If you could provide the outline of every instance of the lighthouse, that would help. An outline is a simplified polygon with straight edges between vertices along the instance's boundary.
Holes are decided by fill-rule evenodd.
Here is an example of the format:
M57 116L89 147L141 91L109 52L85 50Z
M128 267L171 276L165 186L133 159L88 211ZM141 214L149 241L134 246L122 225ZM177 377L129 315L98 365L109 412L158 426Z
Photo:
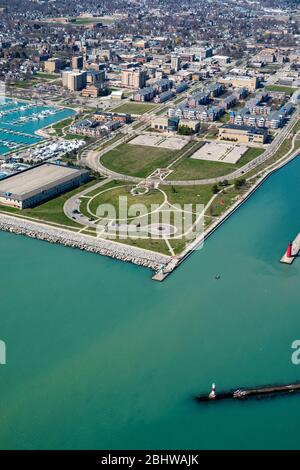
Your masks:
M214 384L213 382L211 391L209 395L209 399L214 399L216 398L215 387L215 382Z
M286 256L289 258L293 257L292 256L292 243L291 240L288 244L287 250L286 252Z

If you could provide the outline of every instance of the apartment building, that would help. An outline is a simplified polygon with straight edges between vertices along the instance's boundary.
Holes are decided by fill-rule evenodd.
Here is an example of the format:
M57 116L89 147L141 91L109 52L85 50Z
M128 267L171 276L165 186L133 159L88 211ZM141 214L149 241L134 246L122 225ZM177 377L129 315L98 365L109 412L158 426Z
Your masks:
M135 101L142 102L146 102L151 101L154 97L156 93L154 89L154 88L149 86L138 90L133 96L133 100Z
M171 58L171 68L177 72L179 71L180 67L180 57L177 55L172 55Z
M66 71L62 73L62 80L63 86L67 88L71 91L80 91L84 88L86 87L87 81L87 72L84 71L80 72L68 71Z
M50 73L58 73L65 68L66 62L65 64L65 60L57 58L51 58L44 62L44 71Z
M121 84L123 87L130 88L137 88L137 89L145 87L146 81L147 76L145 71L138 69L130 69L128 70L122 70L121 75Z
M83 62L84 64L83 56L73 56L72 59L71 63L72 69L76 69L78 70L83 68Z

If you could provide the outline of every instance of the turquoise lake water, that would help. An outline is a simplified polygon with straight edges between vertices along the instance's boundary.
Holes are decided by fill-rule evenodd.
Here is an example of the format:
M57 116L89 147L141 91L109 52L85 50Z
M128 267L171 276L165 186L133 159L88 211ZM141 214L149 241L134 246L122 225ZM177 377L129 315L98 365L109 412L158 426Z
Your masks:
M35 134L36 131L68 117L74 114L74 111L70 109L62 109L51 107L37 105L33 104L31 107L31 102L21 102L3 98L0 101L0 154L6 153L12 150L18 150L14 145L25 146L35 144L43 139ZM44 114L46 110L54 113L52 114Z
M164 283L151 282L149 270L106 258L6 233L0 233L1 289L0 337L7 344L7 364L0 366L0 448L35 449L138 449L192 449L299 448L300 395L242 402L224 402L202 405L194 401L194 395L209 390L214 380L218 389L300 380L300 367L291 363L291 342L300 338L300 258L291 267L279 263L288 241L300 231L300 157L270 178L241 209L236 212L205 244L203 249L192 256ZM221 280L215 280L215 273L221 273Z

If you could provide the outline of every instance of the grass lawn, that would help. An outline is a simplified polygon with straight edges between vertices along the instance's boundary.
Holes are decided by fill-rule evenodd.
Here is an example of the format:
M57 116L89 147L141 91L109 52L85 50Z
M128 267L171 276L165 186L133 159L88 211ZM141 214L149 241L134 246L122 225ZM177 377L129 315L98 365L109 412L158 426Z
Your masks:
M104 25L108 25L112 24L115 20L113 18L99 17L78 17L77 19L76 17L75 23L81 25L92 24L97 23L101 23Z
M227 112L225 112L221 117L219 120L220 120L220 122L224 123L228 123L230 120L230 114Z
M73 118L69 118L65 119L57 123L52 125L53 128L57 130L58 130L70 125L73 121Z
M187 204L202 204L206 205L213 195L212 190L212 185L178 186L161 186L161 189L166 193L168 197L168 201L172 204L178 204L182 205Z
M223 192L217 195L217 196L207 211L208 216L218 217L224 212L242 195L249 189L251 185L247 183L239 189L235 189L234 187L230 187Z
M85 140L88 138L85 136L74 134L66 134L62 137L64 137L64 139L69 140L74 140L76 139Z
M297 89L292 87L280 85L270 85L265 87L267 91L274 92L284 92L288 95L292 95L296 90Z
M130 192L132 186L124 184L122 181L112 181L90 192L85 196L97 196L90 203L90 209L95 215L100 204L112 204L116 209L116 219L119 215L118 210L119 196L126 196L128 207L132 205L141 203L145 205L148 211L152 204L159 205L163 202L164 198L162 193L157 190L154 190L145 195L137 196L132 196ZM185 204L202 204L206 205L212 196L211 184L206 186L197 186L181 187L161 186L161 189L166 193L171 204L179 204L183 206ZM135 246L166 254L170 254L169 248L163 239L159 239L129 238L115 240L128 245ZM171 237L169 241L175 253L179 254L191 240L184 239L175 239ZM81 199L80 210L85 216L92 217L86 208L90 200L85 197ZM171 223L175 223L171 214ZM109 191L101 192L107 189L111 189ZM93 215L92 219L97 219ZM150 219L145 223L150 223ZM161 212L160 221L162 216Z
M60 76L59 74L54 74L43 72L37 72L35 75L35 77L42 79L49 80L57 79L61 77Z
M114 109L113 108L113 112L120 113L124 113L140 115L152 110L153 108L159 106L156 104L151 103L147 103L127 102L129 103L125 103Z
M20 81L16 82L16 83L8 85L11 87L14 87L22 89L26 89L30 88L39 83L37 80L31 79L32 80Z
M264 149L254 148L249 148L237 164L226 163L192 159L189 157L185 157L174 165L172 173L166 178L169 180L190 180L203 179L227 175L236 169L244 165L258 156L263 153Z
M161 168L165 167L175 159L179 155L179 151L176 151L162 148L134 145L124 143L102 156L101 163L107 168L113 171L123 174L140 177L146 177L157 168Z
M49 128L55 129L54 130L57 136L62 137L63 135L63 131L62 129L68 126L70 126L73 121L73 118L68 118L49 126Z
M161 239L130 239L126 240L116 240L125 243L131 246L134 246L168 255L172 255L170 252L168 247L165 241ZM192 241L185 238L181 239L169 239L169 242L175 254L175 255L179 255L188 244Z
M129 238L125 240L123 239L116 239L117 242L126 244L127 245L133 246L152 251L161 253L166 255L170 255L170 252L165 241L161 239L139 239Z
M94 196L107 189L112 188L111 191L107 191L95 197L95 199L91 202L90 207L91 210L96 213L99 204L111 204L117 209L116 214L118 217L118 204L120 196L127 196L128 207L132 204L145 204L148 210L150 209L152 204L161 204L163 201L163 195L159 190L154 190L145 195L137 196L132 196L130 193L131 185L127 185L120 181L112 181L90 192L85 196ZM169 248L163 239L142 239L129 238L123 239L118 238L114 240L129 245L138 247L170 255ZM80 211L89 218L96 219L87 211L87 206L89 199L85 198L81 198ZM109 235L105 238L109 239ZM176 246L178 243L176 240Z
M106 187L99 187L97 193L102 192L91 200L89 207L94 216L97 216L97 208L102 204L108 204L112 205L115 209L116 213L116 218L120 217L119 216L119 198L125 196L126 198L128 210L132 206L137 204L141 204L145 205L148 211L151 209L151 206L156 204L159 205L163 203L164 198L162 193L158 190L150 190L147 194L143 195L133 195L129 192L132 188L132 185L123 185L121 183L116 187L111 186L112 189L105 191ZM86 205L86 211L89 200L85 198L82 198L83 204ZM132 215L133 218L135 216L135 212ZM85 203L84 199L86 199Z
M85 195L91 197L96 195L108 188L117 188L125 183L123 182L113 180L102 186L93 190ZM80 198L80 211L85 215L88 217L91 217L91 214L89 213L87 209L87 205L89 201L90 200L85 197L81 197L83 198ZM96 218L94 217L92 217L92 218Z
M66 225L70 227L75 227L82 228L82 225L76 223L66 217L63 211L63 207L65 202L72 196L80 192L84 189L94 185L97 181L95 179L71 191L69 191L57 197L35 207L21 210L0 205L0 211L10 212L22 216L30 217L38 219L42 221L47 222L58 224Z
M252 147L254 148L249 148L246 152L241 158L235 166L238 168L246 164L255 158L256 158L262 154L265 150L265 149L260 148L256 148Z
M164 108L160 109L161 110L155 112L155 115L158 116L167 115L167 108Z

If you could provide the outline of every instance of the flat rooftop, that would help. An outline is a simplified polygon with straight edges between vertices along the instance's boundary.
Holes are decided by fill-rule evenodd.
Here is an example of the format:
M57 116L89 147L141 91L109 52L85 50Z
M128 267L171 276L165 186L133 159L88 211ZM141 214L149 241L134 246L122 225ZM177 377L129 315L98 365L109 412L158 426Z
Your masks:
M0 181L0 193L11 193L11 195L22 200L34 195L41 191L41 190L48 189L71 179L84 172L83 171L69 167L62 166L55 164L45 163L11 176L5 179Z
M249 133L253 134L257 134L262 135L267 133L267 130L265 129L260 129L245 125L228 124L226 124L222 126L221 125L220 129L230 129L240 131L246 131Z

